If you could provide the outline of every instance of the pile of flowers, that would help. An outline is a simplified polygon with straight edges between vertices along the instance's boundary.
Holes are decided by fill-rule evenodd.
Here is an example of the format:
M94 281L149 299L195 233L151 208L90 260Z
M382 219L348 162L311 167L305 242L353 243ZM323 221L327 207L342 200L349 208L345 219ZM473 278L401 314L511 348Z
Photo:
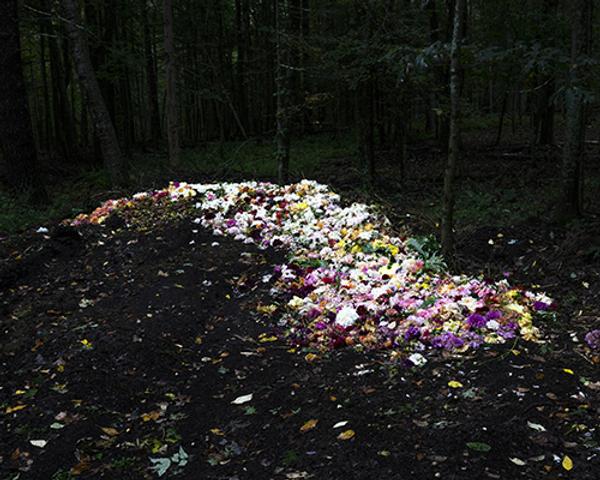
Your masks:
M553 301L545 295L510 286L507 280L492 282L463 275L452 275L431 264L420 249L412 247L411 240L393 235L387 219L372 207L359 203L344 206L339 196L326 186L313 181L304 181L286 186L257 182L202 184L172 183L164 190L136 195L132 198L108 202L90 215L77 217L72 223L101 223L112 212L121 208L130 208L140 199L168 197L173 202L185 200L194 202L197 216L194 221L218 235L226 235L261 248L276 247L288 251L287 263L276 266L273 274L263 280L273 282L273 292L281 303L262 310L277 314L278 322L290 340L298 344L329 348L352 345L368 348L390 348L400 351L415 352L430 348L462 351L485 344L502 343L520 337L529 341L538 341L542 333L534 324L534 316L542 316L553 309Z

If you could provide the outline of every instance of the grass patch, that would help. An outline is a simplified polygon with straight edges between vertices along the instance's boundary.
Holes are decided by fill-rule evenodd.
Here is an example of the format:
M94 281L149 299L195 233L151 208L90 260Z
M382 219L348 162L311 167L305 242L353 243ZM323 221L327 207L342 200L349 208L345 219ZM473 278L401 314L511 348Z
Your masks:
M555 204L558 197L558 185L550 182L535 189L528 188L522 185L500 186L492 182L477 183L472 181L464 181L456 190L455 218L458 229L465 230L484 225L491 225L500 226L517 224L529 218L539 218L548 213L549 207ZM429 203L424 203L418 208L432 218L441 218L442 212L442 206L438 196L434 201L429 200Z
M21 198L15 197L0 189L0 236L22 232L26 229L72 217L81 212L93 210L105 199L125 196L132 192L154 187L163 188L163 183L155 185L156 178L163 178L169 174L175 181L177 176L168 165L164 154L136 155L130 165L130 191L112 191L108 173L102 169L83 170L48 187L50 200L44 207L32 207ZM203 149L185 150L182 154L182 170L191 175L196 174L218 175L239 174L250 178L275 179L277 171L274 143L269 141L249 140L242 142L209 143ZM328 134L311 135L301 140L292 141L290 165L292 177L310 177L318 170L321 163L330 159L354 156L356 149L354 137L350 134L334 139Z
M183 163L185 168L195 172L208 173L237 173L258 178L272 178L276 176L277 168L274 142L251 140L241 142L228 142L221 144L214 143L208 144L205 148L185 151L183 157ZM333 140L330 135L323 134L309 136L303 139L292 141L290 155L290 171L293 176L308 177L320 168L321 162L336 158L353 157L356 153L355 141L352 135L345 135Z
M109 177L104 170L91 170L82 173L62 183L48 187L49 201L47 205L36 207L29 205L23 198L11 196L8 192L0 189L0 201L2 205L0 212L0 235L17 233L32 227L41 225L50 222L56 222L75 215L97 205L100 200L101 192L110 191Z

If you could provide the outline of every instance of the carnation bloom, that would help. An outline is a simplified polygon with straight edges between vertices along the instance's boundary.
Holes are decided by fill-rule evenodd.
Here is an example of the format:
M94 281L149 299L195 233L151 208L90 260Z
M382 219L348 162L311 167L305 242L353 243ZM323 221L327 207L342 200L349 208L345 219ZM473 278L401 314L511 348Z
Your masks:
M358 320L359 316L355 309L351 307L343 307L337 314L335 320L337 324L342 326L347 327L351 326Z

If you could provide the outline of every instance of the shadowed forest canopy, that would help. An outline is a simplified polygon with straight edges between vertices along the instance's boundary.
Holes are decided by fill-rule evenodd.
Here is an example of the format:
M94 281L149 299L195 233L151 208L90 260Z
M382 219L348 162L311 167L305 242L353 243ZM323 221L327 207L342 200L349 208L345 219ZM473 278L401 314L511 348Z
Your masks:
M502 159L544 153L558 160L547 167L552 172L554 197L548 199L558 219L567 220L580 216L585 206L585 142L593 143L597 61L593 55L595 14L590 0L466 1L407 0L351 1L325 0L232 0L161 2L152 0L29 0L21 2L4 1L3 34L15 39L3 52L4 93L3 170L8 188L23 185L37 198L43 197L37 178L42 176L51 190L66 176L84 175L87 182L101 182L105 175L113 186L126 186L128 171L137 184L147 182L167 151L170 167L193 164L205 171L263 173L287 182L290 175L314 177L315 161L307 161L302 141L313 140L326 150L343 145L336 153L361 175L361 185L373 186L389 165L401 184L411 177L411 163L419 170L420 149L425 145L441 162L430 178L445 178L443 209L444 250L451 250L456 169L461 173L461 146L470 140L461 130L486 132L480 143L489 148L505 144L513 146L490 153ZM17 121L32 128L19 134L20 146L28 142L31 147L10 151L16 143L10 131ZM26 90L10 92L21 69ZM17 104L28 106L30 120L22 113L17 113ZM39 159L32 161L31 149L36 148ZM456 52L454 68L451 61L453 44ZM21 169L27 161L38 167ZM272 150L260 148L274 142Z

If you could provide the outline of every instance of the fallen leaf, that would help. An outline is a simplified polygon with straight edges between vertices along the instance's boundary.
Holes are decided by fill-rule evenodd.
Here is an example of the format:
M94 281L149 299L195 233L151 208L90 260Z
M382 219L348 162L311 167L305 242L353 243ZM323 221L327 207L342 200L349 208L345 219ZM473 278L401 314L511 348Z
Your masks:
M311 362L315 361L318 357L319 356L313 353L309 353L305 356L305 360L310 363Z
M294 480L298 479L307 478L309 474L305 471L301 471L303 472L295 472L287 473L286 476L287 479Z
M8 414L22 410L26 408L28 406L26 405L17 405L13 407L8 407L5 409L5 413Z
M352 439L355 435L355 433L353 430L349 429L350 430L346 430L338 435L337 438L340 440L344 441Z
M452 388L459 388L463 387L463 384L461 382L454 380L452 380L448 382L448 386Z
M236 399L231 402L232 404L239 405L246 403L252 400L253 396L253 394L247 394L249 395L245 395L237 397Z
M301 432L304 433L308 432L316 427L318 423L318 419L311 419L306 422L300 429Z
M337 423L333 426L333 430L334 429L340 428L346 426L349 422L347 421L341 421Z
M465 445L470 449L479 452L487 452L491 451L492 447L489 444L481 442L469 442Z
M546 430L546 428L544 426L528 421L527 424L528 427L536 431L541 432L545 432Z
M564 368L563 371L568 374L573 375L574 375L574 371L573 370L568 368Z
M568 456L564 456L563 460L562 461L562 466L565 470L569 471L573 469L573 463L572 459Z
M34 446L39 448L43 448L46 446L48 442L45 440L30 440L30 444Z
M101 427L101 430L106 434L111 437L119 435L119 431L114 428L110 427Z
M277 341L277 337L272 335L270 336L269 336L265 334L260 334L259 337L259 342L261 343L265 343Z
M145 422L151 421L151 420L155 421L159 419L161 415L161 411L160 410L156 410L154 411L142 414L141 419Z
M70 473L73 475L79 475L84 472L88 470L89 470L90 467L89 458L82 458L80 462L71 468Z
M516 465L521 466L522 466L526 465L526 462L522 460L521 459L516 457L511 457L513 458L509 458L510 461Z

